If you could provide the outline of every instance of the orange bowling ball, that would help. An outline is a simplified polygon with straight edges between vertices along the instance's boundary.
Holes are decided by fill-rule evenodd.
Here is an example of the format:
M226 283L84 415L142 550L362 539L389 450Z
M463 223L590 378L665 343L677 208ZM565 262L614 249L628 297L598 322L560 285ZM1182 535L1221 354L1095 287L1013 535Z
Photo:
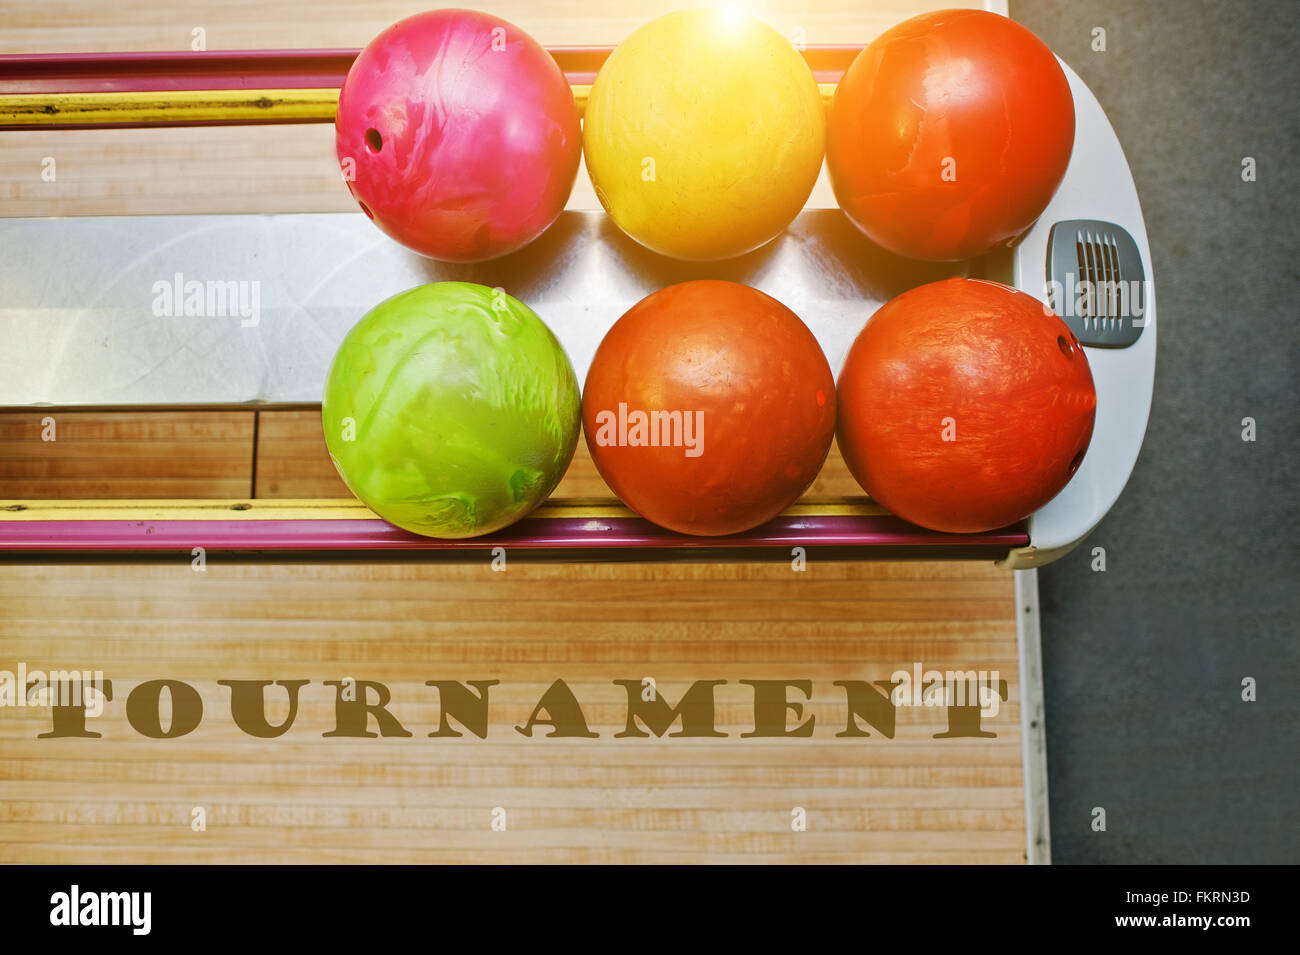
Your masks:
M1025 231L1042 214L1066 172L1076 132L1073 100L1067 78L1051 50L1027 28L1001 15L977 10L946 10L912 18L882 34L859 54L838 84L827 126L827 167L837 199L847 216L873 241L898 255L927 260L959 260L977 256Z
M816 477L827 455L835 427L835 395L832 371L815 337L792 311L770 296L742 284L708 280L681 283L651 294L627 311L611 328L595 353L583 393L583 426L590 451L601 476L627 505L655 524L683 533L710 536L740 533L770 520L795 501Z
M933 530L960 533L991 531L1028 517L1058 494L1078 470L1092 437L1097 397L1085 350L1066 324L1031 295L995 282L954 278L917 287L891 300L871 317L850 349L839 378L839 447L852 473L873 499L904 519Z

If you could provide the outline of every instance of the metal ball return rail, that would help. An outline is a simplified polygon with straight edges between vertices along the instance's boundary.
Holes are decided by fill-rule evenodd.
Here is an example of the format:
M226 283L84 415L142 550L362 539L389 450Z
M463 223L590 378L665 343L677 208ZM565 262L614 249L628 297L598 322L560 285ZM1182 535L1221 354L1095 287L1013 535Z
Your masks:
M122 128L175 125L231 125L333 122L340 88L358 50L301 50L193 53L105 53L72 55L44 54L0 56L0 129ZM567 77L580 112L584 109L592 81L613 47L553 47L549 50ZM822 46L804 51L827 104L833 96L836 81L861 48L848 46Z
M1070 551L1097 525L1123 489L1142 445L1153 388L1156 336L1150 252L1137 193L1120 145L1095 96L1064 63L1074 97L1077 135L1067 177L1038 222L1012 245L968 262L937 266L894 259L865 241L836 210L806 209L782 238L740 259L704 266L661 259L622 236L597 209L570 209L536 244L496 262L459 267L421 259L380 235L361 214L206 216L7 220L0 232L0 253L10 265L0 286L0 387L0 408L227 407L272 408L317 403L332 353L351 324L380 299L421 282L457 279L507 287L546 319L568 351L581 381L603 331L630 305L655 288L690 278L725 278L759 287L793 308L817 335L834 369L873 310L906 288L952 274L999 279L1053 304L1086 346L1099 397L1093 441L1084 462L1062 493L1021 525L981 535L942 534L907 524L867 500L802 501L767 525L734 537L701 539L663 531L614 502L551 501L503 533L466 541L431 540L391 527L354 500L0 501L0 556L84 554L102 558L192 550L325 557L388 552L472 556L501 546L551 556L786 556L797 546L848 559L926 557L997 559L1010 568L1038 567ZM0 130L332 122L340 84L357 50L0 56ZM260 321L200 326L154 316L140 288L169 275L259 277ZM609 48L551 48L581 107ZM837 46L803 51L827 102L859 47ZM110 279L92 302L43 275L93 260ZM78 328L79 336L48 334L52 322Z

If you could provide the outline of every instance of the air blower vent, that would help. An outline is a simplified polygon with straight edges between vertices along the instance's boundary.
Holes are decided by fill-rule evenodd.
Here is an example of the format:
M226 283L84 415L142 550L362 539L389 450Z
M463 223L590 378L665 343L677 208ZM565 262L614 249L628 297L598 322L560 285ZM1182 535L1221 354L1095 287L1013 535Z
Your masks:
M1068 323L1082 344L1100 347L1125 347L1137 341L1145 324L1146 304L1146 277L1140 253L1132 236L1119 225L1096 220L1066 220L1055 224L1049 236L1047 261L1048 299L1050 306Z

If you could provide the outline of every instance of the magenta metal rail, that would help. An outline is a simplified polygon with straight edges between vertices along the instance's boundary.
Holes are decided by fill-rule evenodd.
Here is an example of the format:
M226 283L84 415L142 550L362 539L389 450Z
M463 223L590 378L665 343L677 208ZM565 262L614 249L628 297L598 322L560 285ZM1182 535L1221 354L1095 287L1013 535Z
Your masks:
M115 52L0 55L0 93L144 92L149 91L275 89L339 89L359 49L326 49L322 50L262 50L191 52ZM613 46L579 47L547 47L571 85L591 84ZM802 52L819 83L836 83L862 46L824 45L807 47Z
M0 130L133 128L167 126L253 125L333 122L338 91L359 51L349 50L263 50L195 52L126 52L0 55ZM550 47L580 103L613 47ZM819 84L835 84L861 48L848 46L817 46L802 51Z
M1024 528L1012 527L987 533L964 535L929 531L888 515L852 516L783 515L749 532L722 537L693 537L668 531L637 517L530 517L499 533L466 540L442 540L418 536L377 519L83 520L0 521L0 553L66 552L119 553L188 551L197 546L216 551L480 551L494 547L548 551L576 549L601 550L698 550L714 548L766 549L791 547L886 548L895 552L911 548L951 552L955 556L1005 555L1008 550L1029 543Z
M26 54L0 55L0 93L144 92L149 91L338 88L359 50L252 50L248 51L181 52L129 52Z

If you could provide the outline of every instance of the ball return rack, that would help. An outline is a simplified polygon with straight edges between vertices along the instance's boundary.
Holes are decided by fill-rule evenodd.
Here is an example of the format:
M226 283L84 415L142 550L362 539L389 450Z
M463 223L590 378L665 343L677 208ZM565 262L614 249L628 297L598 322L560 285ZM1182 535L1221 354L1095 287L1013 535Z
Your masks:
M924 282L959 275L1003 281L1056 306L1087 349L1099 399L1090 450L1065 490L1025 522L987 534L934 533L901 521L866 498L802 500L765 526L726 538L696 538L661 530L614 501L550 500L522 522L496 534L467 541L432 540L394 528L355 500L0 500L0 556L22 559L72 554L100 559L192 550L307 558L422 554L456 559L502 547L562 558L785 556L796 546L847 559L991 558L1012 569L1036 567L1064 555L1088 535L1120 495L1139 454L1152 398L1156 337L1150 251L1136 190L1120 144L1101 107L1081 79L1062 63L1074 97L1077 139L1065 180L1038 222L1017 240L975 260L939 265L894 258L858 234L838 210L809 207L779 239L746 256L720 263L678 263L650 253L622 234L597 207L570 207L541 239L510 257L470 266L424 260L382 234L360 213L6 219L0 231L0 409L266 409L318 407L329 362L344 334L374 304L414 284L457 279L502 287L537 311L564 344L581 382L604 331L635 301L670 283L705 277L745 282L777 298L805 319L836 370L864 322L889 298ZM356 50L0 56L0 130L332 122L340 86ZM256 287L256 312L202 317L155 315L156 284L213 282L228 296ZM551 48L581 107L609 48ZM826 100L860 47L834 46L803 51Z

